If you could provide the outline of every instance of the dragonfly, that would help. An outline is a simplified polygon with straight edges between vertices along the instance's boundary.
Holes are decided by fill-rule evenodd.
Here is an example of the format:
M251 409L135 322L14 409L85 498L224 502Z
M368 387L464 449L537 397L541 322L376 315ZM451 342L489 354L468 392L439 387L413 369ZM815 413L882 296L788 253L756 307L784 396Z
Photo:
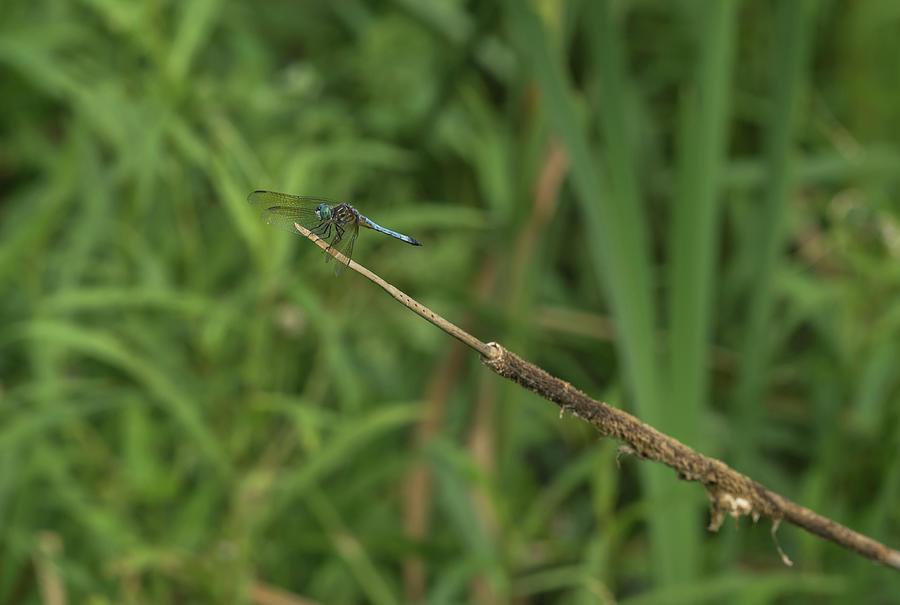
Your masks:
M298 232L294 225L298 224L329 243L326 253L326 262L334 258L327 252L333 250L341 253L349 264L360 226L384 233L414 246L422 246L419 241L411 237L383 227L359 213L352 205L324 198L300 196L270 191L257 190L248 195L248 203L262 209L261 218L265 223L296 234ZM334 272L336 276L340 274L346 264L340 260L336 260Z

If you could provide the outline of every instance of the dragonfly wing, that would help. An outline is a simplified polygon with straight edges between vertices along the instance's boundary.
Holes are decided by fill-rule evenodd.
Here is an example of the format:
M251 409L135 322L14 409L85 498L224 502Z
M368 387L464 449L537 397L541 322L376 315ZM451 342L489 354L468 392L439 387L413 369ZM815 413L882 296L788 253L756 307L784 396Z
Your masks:
M267 224L295 234L299 234L293 223L297 223L311 231L320 232L323 222L314 211L309 211L302 209L294 209L279 207L271 207L263 210L260 218Z
M323 236L322 228L325 222L320 218L316 212L317 207L321 204L333 205L338 203L324 198L306 197L268 191L254 191L248 198L249 203L261 209L261 220L268 224L292 233L297 233L293 223L296 222L306 228Z
M300 196L271 191L258 190L251 193L248 197L248 202L252 205L262 207L274 206L297 207L309 207L314 208L320 204L324 203L330 206L336 206L342 203L328 198L318 197Z
M345 257L346 262L336 258L334 272L335 276L339 275L351 260L355 241L358 235L358 223L354 224L343 226L343 235L338 239L332 240L332 245L333 249L341 254ZM332 259L330 253L326 260Z

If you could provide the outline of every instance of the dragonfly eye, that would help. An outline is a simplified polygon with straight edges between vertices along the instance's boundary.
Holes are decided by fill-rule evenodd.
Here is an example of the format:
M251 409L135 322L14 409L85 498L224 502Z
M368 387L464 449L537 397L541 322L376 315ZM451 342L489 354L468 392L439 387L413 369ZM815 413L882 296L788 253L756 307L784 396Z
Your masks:
M316 214L320 220L330 220L332 215L331 208L328 204L323 203L318 205L316 209Z

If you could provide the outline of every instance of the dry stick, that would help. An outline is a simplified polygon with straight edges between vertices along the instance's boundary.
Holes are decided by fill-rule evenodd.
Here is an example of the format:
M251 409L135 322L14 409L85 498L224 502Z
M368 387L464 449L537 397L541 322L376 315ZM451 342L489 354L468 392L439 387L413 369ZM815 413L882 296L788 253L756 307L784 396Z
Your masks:
M702 483L710 499L711 517L709 530L717 531L727 513L736 518L747 514L755 521L762 515L769 517L777 525L781 519L884 565L900 570L900 552L850 529L793 502L732 469L719 460L708 458L623 411L592 399L566 382L552 376L540 368L520 358L497 343L484 343L413 299L361 265L330 248L327 242L295 222L295 229L328 253L377 284L412 311L480 353L482 362L495 372L555 403L573 415L589 422L603 435L613 437L628 444L619 448L621 452L634 454L641 458L662 463L674 469L680 479ZM786 563L791 563L781 554Z

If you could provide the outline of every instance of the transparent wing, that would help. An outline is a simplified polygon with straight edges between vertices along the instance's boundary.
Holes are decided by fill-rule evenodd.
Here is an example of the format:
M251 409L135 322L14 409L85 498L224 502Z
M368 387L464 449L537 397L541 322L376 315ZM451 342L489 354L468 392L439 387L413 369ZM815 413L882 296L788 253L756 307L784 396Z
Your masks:
M358 223L342 227L343 234L335 237L331 243L333 249L342 254L346 259L346 263L334 257L335 264L334 273L337 277L349 263L352 257L353 249L355 241L358 235ZM332 260L332 256L326 252L326 262Z
M296 222L319 235L325 237L323 228L326 221L322 221L316 213L316 208L323 203L333 206L339 203L323 198L297 196L269 191L255 191L248 196L248 202L262 210L261 218L265 223L289 232L298 234L293 225ZM334 236L334 232L328 235Z

